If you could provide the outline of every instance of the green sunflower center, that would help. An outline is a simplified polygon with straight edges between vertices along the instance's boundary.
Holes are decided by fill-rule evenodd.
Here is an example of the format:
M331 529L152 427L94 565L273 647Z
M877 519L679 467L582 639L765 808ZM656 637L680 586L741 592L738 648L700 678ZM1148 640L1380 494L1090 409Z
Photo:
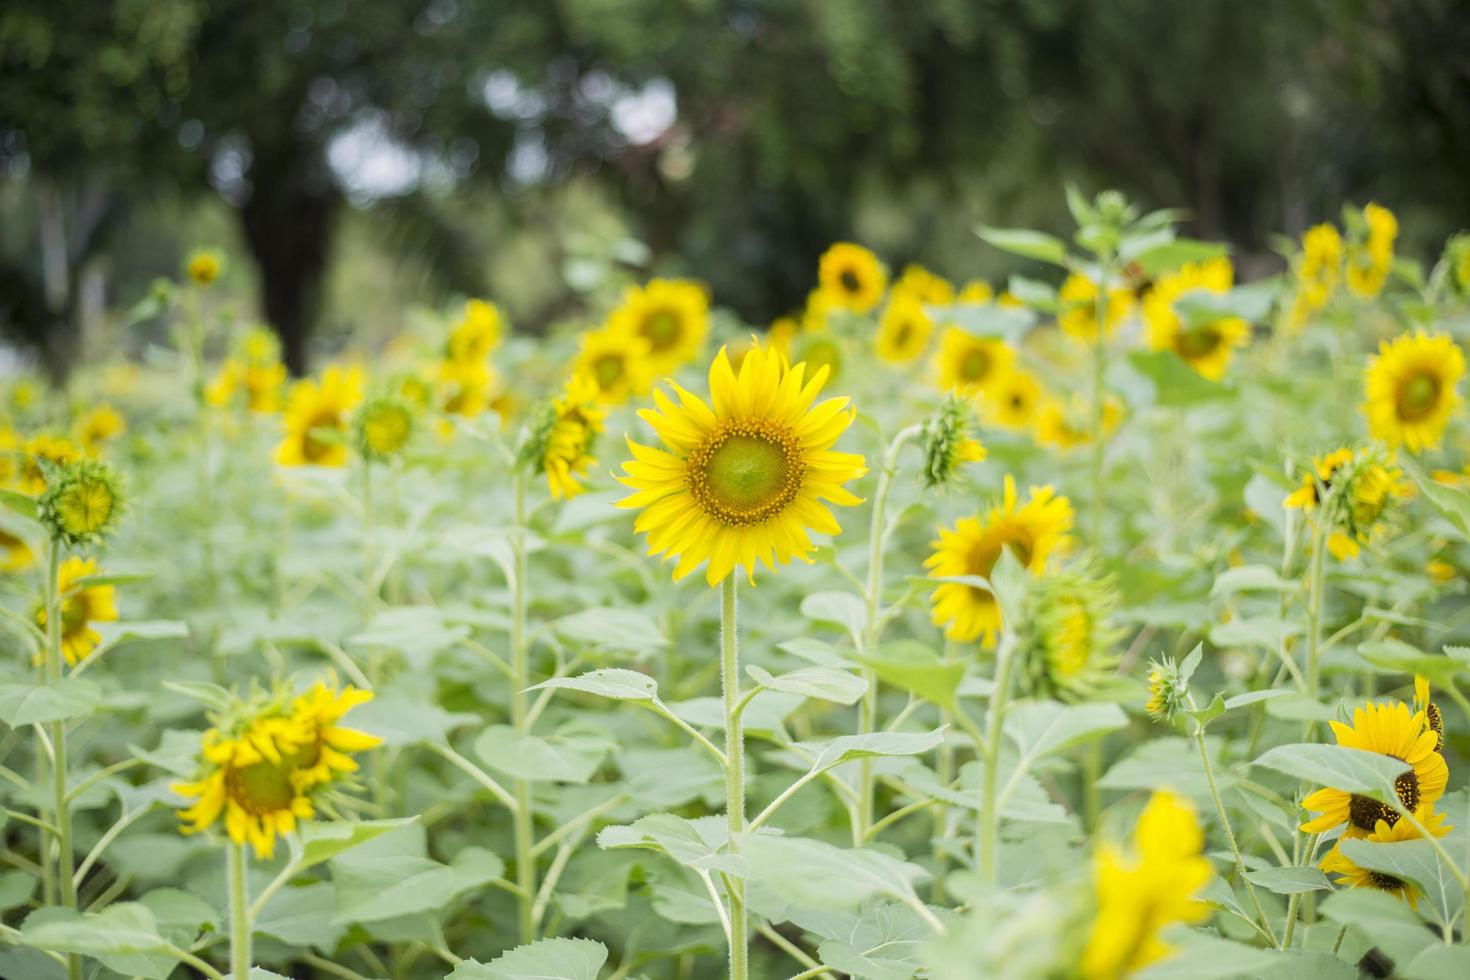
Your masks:
M330 454L335 444L314 434L321 430L342 430L342 425L339 413L334 410L321 410L312 416L304 437L302 447L302 454L307 461L313 463L319 462Z
M960 365L961 374L966 380L975 381L982 379L989 373L991 362L989 355L983 349L975 349L966 354Z
M387 405L378 407L366 420L364 426L365 443L376 453L389 454L397 451L405 442L409 433L410 421L407 412L398 406Z
M615 385L623 378L625 371L625 365L622 357L614 354L608 354L596 359L593 365L594 374L601 388L607 389Z
M1437 405L1441 389L1439 381L1436 377L1426 374L1418 374L1407 380L1400 388L1396 402L1399 416L1406 421L1416 421L1430 415Z
M259 762L228 772L227 779L230 796L247 812L258 815L288 809L296 794L290 778L291 770L288 766L265 762Z
M688 457L687 483L691 494L704 510L725 524L739 526L759 524L782 512L800 492L805 471L800 442L785 426L768 419L740 419L726 422Z
M1224 339L1218 329L1213 326L1206 325L1182 331L1177 340L1177 349L1181 357L1187 360L1197 360L1207 357L1216 351Z
M681 333L679 317L672 310L660 309L649 314L644 320L644 335L649 341L654 350L663 350L673 345L679 338Z
M111 517L115 503L112 491L104 482L81 480L65 493L56 504L61 526L69 533L80 536L94 533L106 525Z
M62 636L67 637L75 636L84 630L88 621L90 610L89 602L81 592L62 602L61 608Z
M1400 815L1393 807L1366 796L1351 794L1349 809L1349 821L1357 828L1366 832L1373 832L1378 821L1383 821L1391 827L1397 823ZM1411 769L1395 779L1395 789L1399 802L1405 810L1412 813L1418 808L1421 797L1417 776Z

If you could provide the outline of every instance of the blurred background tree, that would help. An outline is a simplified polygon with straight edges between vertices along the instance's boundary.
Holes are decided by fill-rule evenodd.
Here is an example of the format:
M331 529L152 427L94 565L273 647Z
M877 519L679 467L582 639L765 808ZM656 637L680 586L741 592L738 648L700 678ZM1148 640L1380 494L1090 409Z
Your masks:
M818 254L832 239L858 238L898 265L915 259L960 279L1006 268L971 235L975 221L1062 227L1061 181L1119 188L1149 205L1189 207L1197 234L1230 239L1248 270L1270 268L1269 235L1333 217L1343 200L1379 199L1403 214L1406 249L1427 251L1470 218L1470 23L1458 0L1326 0L1261 6L1213 0L933 0L920 4L826 0L121 0L97 3L9 0L0 11L0 320L60 371L90 310L135 301L195 243L225 245L257 312L281 332L291 366L304 368L310 339L391 332L409 304L486 291L506 303L523 330L582 312L588 257L706 278L718 301L758 324L801 304Z

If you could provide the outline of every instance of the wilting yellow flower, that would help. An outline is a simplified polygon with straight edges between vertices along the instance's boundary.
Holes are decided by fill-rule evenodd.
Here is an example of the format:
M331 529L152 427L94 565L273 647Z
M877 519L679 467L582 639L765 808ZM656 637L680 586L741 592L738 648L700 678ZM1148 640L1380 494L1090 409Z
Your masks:
M584 375L573 375L550 407L542 430L531 437L532 459L537 469L545 474L550 494L556 499L569 499L583 492L581 481L595 461L591 451L594 441L604 428L607 410L597 404L598 390L596 382Z
M1369 359L1366 374L1366 400L1364 404L1370 435L1393 448L1404 446L1414 452L1438 446L1453 409L1460 403L1455 388L1465 371L1465 358L1458 344L1447 334L1430 335L1417 331L1380 344L1379 353Z
M1448 768L1437 748L1439 735L1429 726L1425 710L1414 712L1402 701L1371 704L1355 709L1351 726L1335 721L1329 722L1339 745L1389 756L1413 767L1395 779L1395 789L1399 804L1414 813L1422 806L1431 805L1443 795L1448 781ZM1399 821L1399 814L1390 806L1369 797L1332 788L1323 788L1309 795L1302 802L1303 808L1320 814L1300 826L1307 833L1321 833L1343 825L1343 837L1363 837L1373 833L1380 820L1392 827Z
M1046 397L1036 414L1035 436L1039 443L1069 450L1092 442L1093 432L1092 409L1090 403L1077 394L1069 400L1053 397ZM1111 394L1104 397L1101 420L1104 439L1116 431L1124 416L1123 401Z
M208 249L199 249L191 253L186 260L185 271L189 279L197 286L203 288L213 284L222 271L222 260L218 252Z
M1364 207L1362 214L1367 227L1366 237L1354 243L1347 253L1346 276L1349 289L1361 298L1376 297L1383 289L1392 266L1395 242L1398 232L1398 223L1392 212L1376 203L1370 203Z
M895 364L908 363L918 358L927 347L934 325L919 298L911 293L895 289L891 295L880 320L876 342L876 352L883 361Z
M1228 259L1221 257L1198 263L1186 263L1175 272L1162 276L1144 299L1144 315L1147 323L1150 347L1155 350L1170 350L1206 378L1218 380L1224 376L1234 349L1249 343L1251 328L1245 320L1235 317L1224 317L1188 326L1174 308L1174 302L1192 290L1225 294L1232 288L1234 268Z
M101 636L90 624L97 622L116 621L118 617L115 601L115 587L111 585L80 585L82 579L97 574L98 564L96 559L71 556L59 567L58 588L60 598L61 650L68 663L74 665L91 653L101 643ZM47 619L45 603L36 608L34 619L38 626L45 627Z
M684 280L653 279L644 286L629 288L619 306L609 317L608 325L611 329L640 337L647 342L649 370L654 375L672 372L698 356L709 332L709 295L701 283Z
M972 395L989 390L1000 380L1011 372L1015 356L1014 351L1001 340L976 337L957 327L951 326L945 330L936 362L939 388L946 392L955 391L963 395Z
M1043 391L1033 375L1022 370L1011 370L998 379L995 384L986 390L987 420L999 427L1016 431L1024 431L1032 427L1036 420L1037 410L1042 401Z
M953 285L942 277L916 263L906 266L893 288L895 292L904 292L917 298L924 304L935 306L944 306L952 304L955 300L955 290Z
M237 706L228 725L204 732L201 748L202 773L197 780L173 784L172 789L192 803L179 812L182 833L193 834L210 828L223 816L226 833L236 845L250 844L260 860L272 857L277 838L295 832L299 821L313 818L312 794L358 766L347 753L376 747L380 739L339 725L340 718L352 708L372 699L372 694L349 687L340 690L320 684L285 705L282 695L247 710Z
M357 367L329 366L318 380L304 379L293 384L285 411L285 437L275 449L275 461L282 466L300 466L307 465L338 467L346 465L350 451L346 440L350 413L363 398L363 372Z
M1174 951L1160 935L1169 925L1203 921L1209 914L1209 907L1195 897L1214 875L1209 861L1202 854L1204 838L1193 804L1165 789L1154 793L1138 818L1131 853L1108 841L1099 846L1092 864L1097 913L1079 964L1080 975L1088 980L1119 980L1167 957Z
M17 490L35 496L43 492L47 484L45 463L53 470L77 461L82 457L81 450L66 437L41 434L31 438L24 443L23 450L25 461L23 470L18 476Z
M572 373L588 376L597 384L599 401L611 404L624 403L631 397L647 393L653 380L648 340L626 331L605 327L582 334L579 351L573 362Z
M1419 889L1410 882L1384 872L1363 868L1342 853L1340 840L1320 862L1319 867L1325 873L1339 876L1335 884L1352 888L1367 887L1387 892L1416 908ZM1384 820L1378 820L1372 830L1361 838L1371 842L1394 842L1420 839L1419 831L1406 819L1391 824ZM1435 837L1445 837L1453 828L1445 825L1446 815L1434 812L1432 805L1426 804L1414 811L1414 818Z
M819 291L836 306L859 313L865 313L873 309L882 297L886 287L887 275L882 265L872 252L854 243L840 242L831 246L820 258L818 272Z
M463 362L483 362L501 342L503 329L501 313L495 304L479 299L472 299L466 302L461 320L451 332L446 347L446 359Z
M931 543L934 553L924 562L930 578L940 579L970 576L988 578L1003 550L1010 550L1023 567L1036 574L1045 570L1052 555L1066 546L1074 515L1068 498L1057 496L1051 486L1031 487L1028 503L1019 506L1014 478L1006 476L1002 503L992 508L983 518L961 518L952 530L940 527L939 538ZM946 637L963 643L985 636L986 643L992 643L1002 624L1002 614L993 592L979 585L956 582L941 582L931 596L933 623L944 628Z
M1058 291L1058 323L1062 331L1072 338L1091 344L1097 340L1097 309L1098 285L1092 278L1074 272L1067 277ZM1114 287L1107 290L1105 317L1105 333L1108 338L1113 337L1132 309L1134 301L1133 293L1126 288Z
M127 428L126 420L123 415L110 405L104 402L97 405L86 412L77 423L75 433L77 441L87 455L96 455L108 441L125 432Z
M654 393L657 410L641 410L639 416L656 430L667 450L628 442L634 458L626 463L620 480L635 491L618 506L644 509L635 522L635 531L648 535L649 554L677 557L676 581L707 561L706 581L715 586L740 566L752 579L757 561L769 567L798 558L805 561L815 548L808 531L834 535L842 530L825 504L853 506L862 502L842 486L866 472L863 457L831 449L856 416L844 397L813 404L827 378L823 369L808 377L806 364L791 366L777 352L758 348L747 354L737 375L722 348L709 371L710 403L671 382L678 405L661 390Z

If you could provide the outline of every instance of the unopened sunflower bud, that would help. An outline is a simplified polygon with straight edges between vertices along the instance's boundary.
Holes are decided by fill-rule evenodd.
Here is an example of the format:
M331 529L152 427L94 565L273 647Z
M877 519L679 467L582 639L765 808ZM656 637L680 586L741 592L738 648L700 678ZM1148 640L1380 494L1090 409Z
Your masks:
M355 413L353 424L354 446L364 458L376 462L384 462L399 455L409 443L415 428L415 416L412 407L403 399L395 395L382 395L364 402Z
M1150 661L1150 671L1148 677L1149 699L1145 708L1155 721L1168 721L1187 705L1189 694L1188 684L1182 677L1178 666L1172 658L1165 657L1160 660Z
M39 516L53 538L73 546L87 545L100 541L115 529L123 508L123 502L118 479L108 464L95 460L83 460L56 469L48 480L46 488L39 501Z
M979 441L973 437L975 422L971 401L950 394L936 412L923 423L924 479L926 487L947 486L955 481L963 464L984 460L986 451Z

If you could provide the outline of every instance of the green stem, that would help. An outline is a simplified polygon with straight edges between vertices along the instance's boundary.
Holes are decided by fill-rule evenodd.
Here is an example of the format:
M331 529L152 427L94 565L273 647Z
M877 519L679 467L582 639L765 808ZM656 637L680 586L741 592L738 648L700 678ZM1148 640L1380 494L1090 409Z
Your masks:
M1106 337L1108 262L1104 261L1100 267L1095 299L1095 331L1092 370L1091 403L1090 512L1089 526L1094 549L1101 553L1102 542L1104 450L1104 436L1103 429L1107 341Z
M514 474L514 519L513 542L514 573L512 587L511 661L512 679L511 708L513 728L521 735L528 735L527 689L529 685L529 662L526 638L528 562L526 540L526 474L519 467ZM530 782L524 779L517 779L513 787L516 805L513 817L517 884L521 893L518 899L519 930L522 943L535 942L534 898L537 892L537 877L533 846L534 811Z
M370 460L364 459L362 480L363 506L362 548L363 556L363 586L367 609L370 615L376 605L379 597L374 586L375 573L373 540L375 524L375 517L372 473L373 465Z
M67 768L66 720L51 723L54 824L58 855L56 878L63 907L74 910L78 909L78 903L71 829L71 820ZM62 661L61 640L62 619L59 574L62 544L54 538L49 542L46 589L47 656L46 665L48 684L57 685L62 679ZM66 956L69 980L81 980L80 957L74 953Z
M247 980L251 971L251 951L252 927L248 899L247 867L244 846L232 842L227 845L229 902L231 920L230 941L231 975L233 980Z
M735 710L739 702L738 630L737 625L737 581L733 571L721 584L721 673L725 723L725 768L726 802L730 854L737 854L739 836L745 831L744 742L741 718ZM730 876L726 881L730 909L729 980L748 980L748 922L744 879Z
M1013 643L1009 627L1002 631L996 654L997 661L995 684L986 720L987 732L983 748L982 797L978 824L977 861L981 879L989 883L995 883L997 875L996 856L1000 821L997 810L999 766L1003 718L1009 691L1013 658L1012 649Z
M1318 697L1320 685L1321 624L1324 584L1325 527L1327 522L1327 502L1324 500L1312 540L1309 573L1308 622L1306 680L1307 694L1314 700ZM1309 720L1305 724L1303 741L1311 741L1316 722Z

